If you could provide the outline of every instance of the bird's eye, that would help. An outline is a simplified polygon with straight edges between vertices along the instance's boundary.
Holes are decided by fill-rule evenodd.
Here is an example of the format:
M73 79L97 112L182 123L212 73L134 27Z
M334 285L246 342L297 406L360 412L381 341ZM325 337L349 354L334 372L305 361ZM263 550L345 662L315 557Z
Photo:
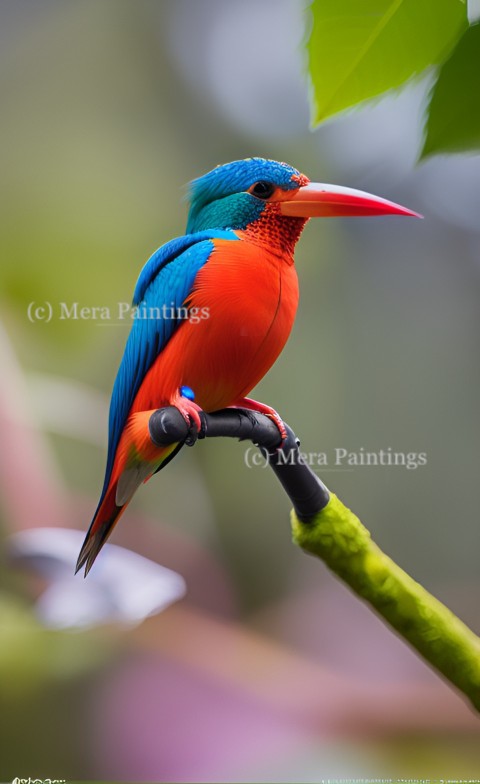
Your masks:
M265 200L272 196L275 190L275 185L267 181L259 181L253 185L250 189L250 193L256 197Z

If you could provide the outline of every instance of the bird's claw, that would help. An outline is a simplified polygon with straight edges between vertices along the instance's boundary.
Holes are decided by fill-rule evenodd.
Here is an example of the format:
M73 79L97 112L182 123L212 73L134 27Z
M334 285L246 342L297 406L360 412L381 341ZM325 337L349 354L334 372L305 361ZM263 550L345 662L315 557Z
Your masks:
M271 413L267 413L266 415L273 420L277 427L279 431L281 438L281 442L278 448L280 449L284 447L283 446L288 436L287 430L283 421L279 414L273 408Z
M187 438L185 440L185 444L188 446L193 446L202 430L203 424L200 415L202 412L202 408L191 399L180 393L173 403L173 404L179 411L185 420L189 427Z
M282 449L288 437L286 427L281 417L275 409L267 405L249 398L243 398L235 403L234 408L242 408L265 415L275 423L280 434L281 441L277 449Z

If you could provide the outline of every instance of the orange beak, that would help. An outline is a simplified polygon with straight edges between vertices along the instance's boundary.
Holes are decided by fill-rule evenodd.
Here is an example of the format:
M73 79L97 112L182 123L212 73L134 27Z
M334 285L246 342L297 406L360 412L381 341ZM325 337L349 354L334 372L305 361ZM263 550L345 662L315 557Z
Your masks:
M291 197L279 202L280 212L286 216L307 218L318 217L355 217L393 214L419 218L423 216L409 209L390 201L363 191L341 186L319 183L311 183L300 188L293 193Z

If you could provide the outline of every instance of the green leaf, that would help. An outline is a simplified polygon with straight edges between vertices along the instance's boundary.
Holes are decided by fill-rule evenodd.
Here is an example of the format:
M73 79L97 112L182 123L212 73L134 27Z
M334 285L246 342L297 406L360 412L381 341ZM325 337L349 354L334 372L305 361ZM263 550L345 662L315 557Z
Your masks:
M402 84L428 67L442 62L448 54L468 24L466 3L462 0L313 0L312 6L313 24L307 46L312 93L312 106L313 124L317 124L335 114Z
M463 152L480 149L480 91L479 87L480 69L480 23L469 27L462 37L449 58L441 68L438 79L432 90L430 102L427 112L426 137L421 158L437 153Z

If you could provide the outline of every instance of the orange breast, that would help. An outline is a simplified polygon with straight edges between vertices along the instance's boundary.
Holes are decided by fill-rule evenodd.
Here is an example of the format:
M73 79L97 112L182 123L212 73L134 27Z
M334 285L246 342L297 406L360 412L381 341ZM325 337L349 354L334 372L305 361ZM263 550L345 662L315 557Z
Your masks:
M182 384L194 389L196 402L208 412L228 406L249 393L270 368L282 350L291 331L298 303L298 284L292 257L288 255L279 256L256 244L245 241L216 241L212 257L199 272L194 290L188 302L194 317L181 325L148 372L135 400L132 411L147 410L165 405L172 401Z

